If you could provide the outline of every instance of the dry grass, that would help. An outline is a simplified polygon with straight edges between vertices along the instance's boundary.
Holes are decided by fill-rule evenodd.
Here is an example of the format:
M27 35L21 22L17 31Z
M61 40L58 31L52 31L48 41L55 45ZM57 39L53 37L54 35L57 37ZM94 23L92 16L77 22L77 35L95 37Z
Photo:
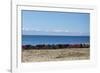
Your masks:
M55 49L49 50L50 49L38 50L33 50L35 49L31 50L23 50L22 53L22 62L35 62L50 61L54 61L69 60L78 60L89 59L90 51L90 49L88 48L68 48L70 49L66 48L68 49L64 48L66 49L57 49L53 50Z

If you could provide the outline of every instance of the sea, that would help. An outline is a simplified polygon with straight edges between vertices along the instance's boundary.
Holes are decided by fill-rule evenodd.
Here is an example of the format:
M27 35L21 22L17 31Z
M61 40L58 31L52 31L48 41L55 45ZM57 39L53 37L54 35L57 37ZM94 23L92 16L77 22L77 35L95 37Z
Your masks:
M90 36L59 36L45 35L22 35L22 45L36 45L40 44L38 45L43 44L81 44L88 43L89 45L90 41Z

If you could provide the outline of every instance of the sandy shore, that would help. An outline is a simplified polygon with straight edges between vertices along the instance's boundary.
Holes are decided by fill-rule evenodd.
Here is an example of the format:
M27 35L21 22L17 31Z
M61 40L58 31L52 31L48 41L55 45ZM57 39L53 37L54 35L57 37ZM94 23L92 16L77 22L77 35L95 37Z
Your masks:
M36 49L30 50L23 50L22 53L22 62L37 62L50 61L54 61L69 60L82 60L89 59L90 55L89 57L90 53L90 48L66 48L68 49L65 48L63 49L50 49L52 50L47 49L37 50Z

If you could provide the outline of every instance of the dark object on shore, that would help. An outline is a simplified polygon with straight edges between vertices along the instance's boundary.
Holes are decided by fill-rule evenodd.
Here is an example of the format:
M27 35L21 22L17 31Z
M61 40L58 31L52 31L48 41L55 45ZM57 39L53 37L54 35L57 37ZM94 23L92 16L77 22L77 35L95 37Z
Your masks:
M57 49L70 48L89 48L91 46L88 44L55 44L49 45L41 44L39 45L22 45L22 50L37 49Z

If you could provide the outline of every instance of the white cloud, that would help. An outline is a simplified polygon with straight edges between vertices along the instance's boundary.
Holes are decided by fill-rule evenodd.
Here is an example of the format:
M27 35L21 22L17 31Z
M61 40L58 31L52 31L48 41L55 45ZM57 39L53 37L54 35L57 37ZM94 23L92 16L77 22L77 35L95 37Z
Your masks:
M52 32L68 32L68 30L64 30L56 29L57 30L52 30Z
M23 28L23 31L42 31L40 29L36 29L30 28Z
M63 32L68 32L68 30L64 30L58 29L54 30L56 29L48 30L43 29L45 30L41 29L37 29L29 28L23 28L23 31L30 31L43 32L54 32L58 33Z

